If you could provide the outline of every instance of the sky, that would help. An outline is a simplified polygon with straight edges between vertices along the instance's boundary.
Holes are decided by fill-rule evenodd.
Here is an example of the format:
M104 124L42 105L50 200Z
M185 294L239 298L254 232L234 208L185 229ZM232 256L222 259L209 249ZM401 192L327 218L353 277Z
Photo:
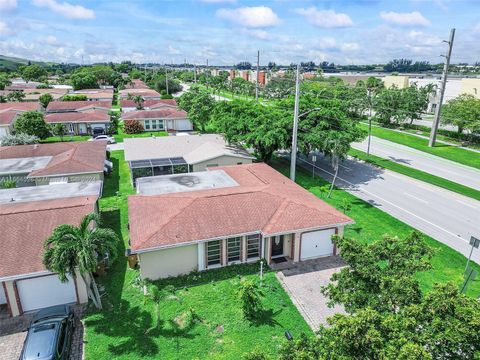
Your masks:
M239 0L47 0L0 0L0 54L44 61L89 63L129 60L133 62L180 63L184 62L204 64L208 58L211 65L232 65L241 61L256 62L256 53L260 50L260 63L265 66L270 60L282 65L302 61L327 61L339 64L370 64L385 63L395 58L406 58L441 63L447 47L443 40L448 39L451 28L456 28L452 59L453 63L464 62L471 63L480 61L480 0L336 0L314 1L275 0L267 1Z

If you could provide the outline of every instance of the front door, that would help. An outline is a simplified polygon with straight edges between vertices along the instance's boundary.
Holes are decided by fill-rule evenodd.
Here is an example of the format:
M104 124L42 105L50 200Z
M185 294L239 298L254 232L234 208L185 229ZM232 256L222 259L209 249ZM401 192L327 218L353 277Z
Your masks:
M285 236L281 235L279 236L275 236L271 238L271 258L275 258L284 256L284 237Z

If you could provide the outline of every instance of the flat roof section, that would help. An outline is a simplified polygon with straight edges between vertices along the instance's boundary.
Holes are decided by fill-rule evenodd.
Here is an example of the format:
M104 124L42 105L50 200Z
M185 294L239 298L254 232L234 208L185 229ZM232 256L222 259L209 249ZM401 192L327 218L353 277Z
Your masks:
M137 179L137 193L144 195L155 195L193 191L225 188L239 186L239 184L223 170L215 170L211 171L207 171L190 173L177 174L140 178Z
M0 174L16 174L29 173L32 171L41 169L45 168L52 158L52 156L41 156L37 157L16 158L8 159L0 159Z
M67 183L47 185L5 189L0 189L0 204L4 204L39 201L84 196L100 197L102 189L102 181L96 181L94 182L83 182Z

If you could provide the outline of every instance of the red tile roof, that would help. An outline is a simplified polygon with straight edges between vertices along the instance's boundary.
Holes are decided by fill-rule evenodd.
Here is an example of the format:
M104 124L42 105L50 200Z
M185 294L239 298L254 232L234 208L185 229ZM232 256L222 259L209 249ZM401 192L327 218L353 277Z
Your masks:
M260 232L265 236L309 229L313 229L351 223L351 219L335 209L267 165L257 164L240 165L215 168L223 170L235 180L240 186L235 187L149 196L145 195L133 195L128 198L131 249L135 252L196 241L255 232ZM154 213L154 221L150 218Z
M54 228L62 224L70 224L78 226L85 215L94 211L96 199L95 197L76 197L50 200L20 203L0 204L0 219L2 258L0 262L0 278L40 272L46 270L42 262L44 241L50 236Z
M144 100L142 104L144 108L149 108L165 106L177 106L177 103L175 99L162 99L160 100ZM122 108L127 107L135 107L138 105L132 100L120 100L120 105Z
M10 110L6 111L0 112L0 125L11 125L13 122L18 113L15 111L8 111Z
M45 119L46 123L72 123L83 122L81 123L90 122L110 122L110 117L107 111L99 110L88 110L90 111L76 112L63 112L46 114Z
M90 142L65 142L45 144L28 145L10 146L0 147L0 159L8 159L47 156L52 156L52 158L46 167L31 172L28 176L34 177L87 173L99 173L103 172L107 141L92 141Z
M93 107L97 108L101 108L110 109L112 105L111 101L54 101L49 103L46 110L47 112L56 111L77 111L81 109L93 108Z
M122 119L127 120L132 120L153 119L162 119L177 118L184 119L188 118L188 114L185 111L172 108L163 108L158 110L145 110L133 111L123 114Z
M28 111L39 110L41 109L41 105L39 103L35 102L7 102L5 103L0 103L0 111L12 110L17 111Z

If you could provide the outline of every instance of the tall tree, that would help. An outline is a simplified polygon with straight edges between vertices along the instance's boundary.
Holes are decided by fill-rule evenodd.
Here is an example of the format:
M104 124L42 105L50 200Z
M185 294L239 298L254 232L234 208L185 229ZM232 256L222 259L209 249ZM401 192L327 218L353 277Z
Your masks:
M480 132L480 99L476 99L473 95L463 94L451 100L447 104L442 107L441 119L443 124L449 124L457 126L459 135L466 129L473 133Z
M97 308L102 308L101 301L97 286L92 273L96 271L98 265L107 254L109 261L113 261L117 254L117 247L119 239L113 230L99 227L101 225L100 216L96 213L92 213L85 216L78 227L70 224L64 224L59 226L54 229L51 236L45 241L44 246L43 263L47 269L57 274L62 283L68 281L67 274L76 279L76 269L86 284L90 284L87 289L88 295L92 300ZM86 276L90 277L89 281Z
M53 102L53 96L49 93L44 93L39 97L39 101L43 108L46 109L48 105L52 100Z
M207 124L209 123L215 106L215 101L211 95L205 90L198 86L192 85L190 89L178 98L178 106L187 112L189 118L193 123L195 127L205 133Z
M14 125L15 132L29 135L33 135L41 139L44 139L50 135L50 130L48 126L44 120L44 114L38 111L28 111L21 114L15 122Z
M47 76L47 72L45 68L39 65L35 64L31 65L29 65L23 68L21 74L23 79L28 82L29 81L37 81L41 80L45 77Z
M25 93L22 91L16 90L14 91L10 91L6 96L6 100L8 101L17 102L21 102L23 101L25 97Z

